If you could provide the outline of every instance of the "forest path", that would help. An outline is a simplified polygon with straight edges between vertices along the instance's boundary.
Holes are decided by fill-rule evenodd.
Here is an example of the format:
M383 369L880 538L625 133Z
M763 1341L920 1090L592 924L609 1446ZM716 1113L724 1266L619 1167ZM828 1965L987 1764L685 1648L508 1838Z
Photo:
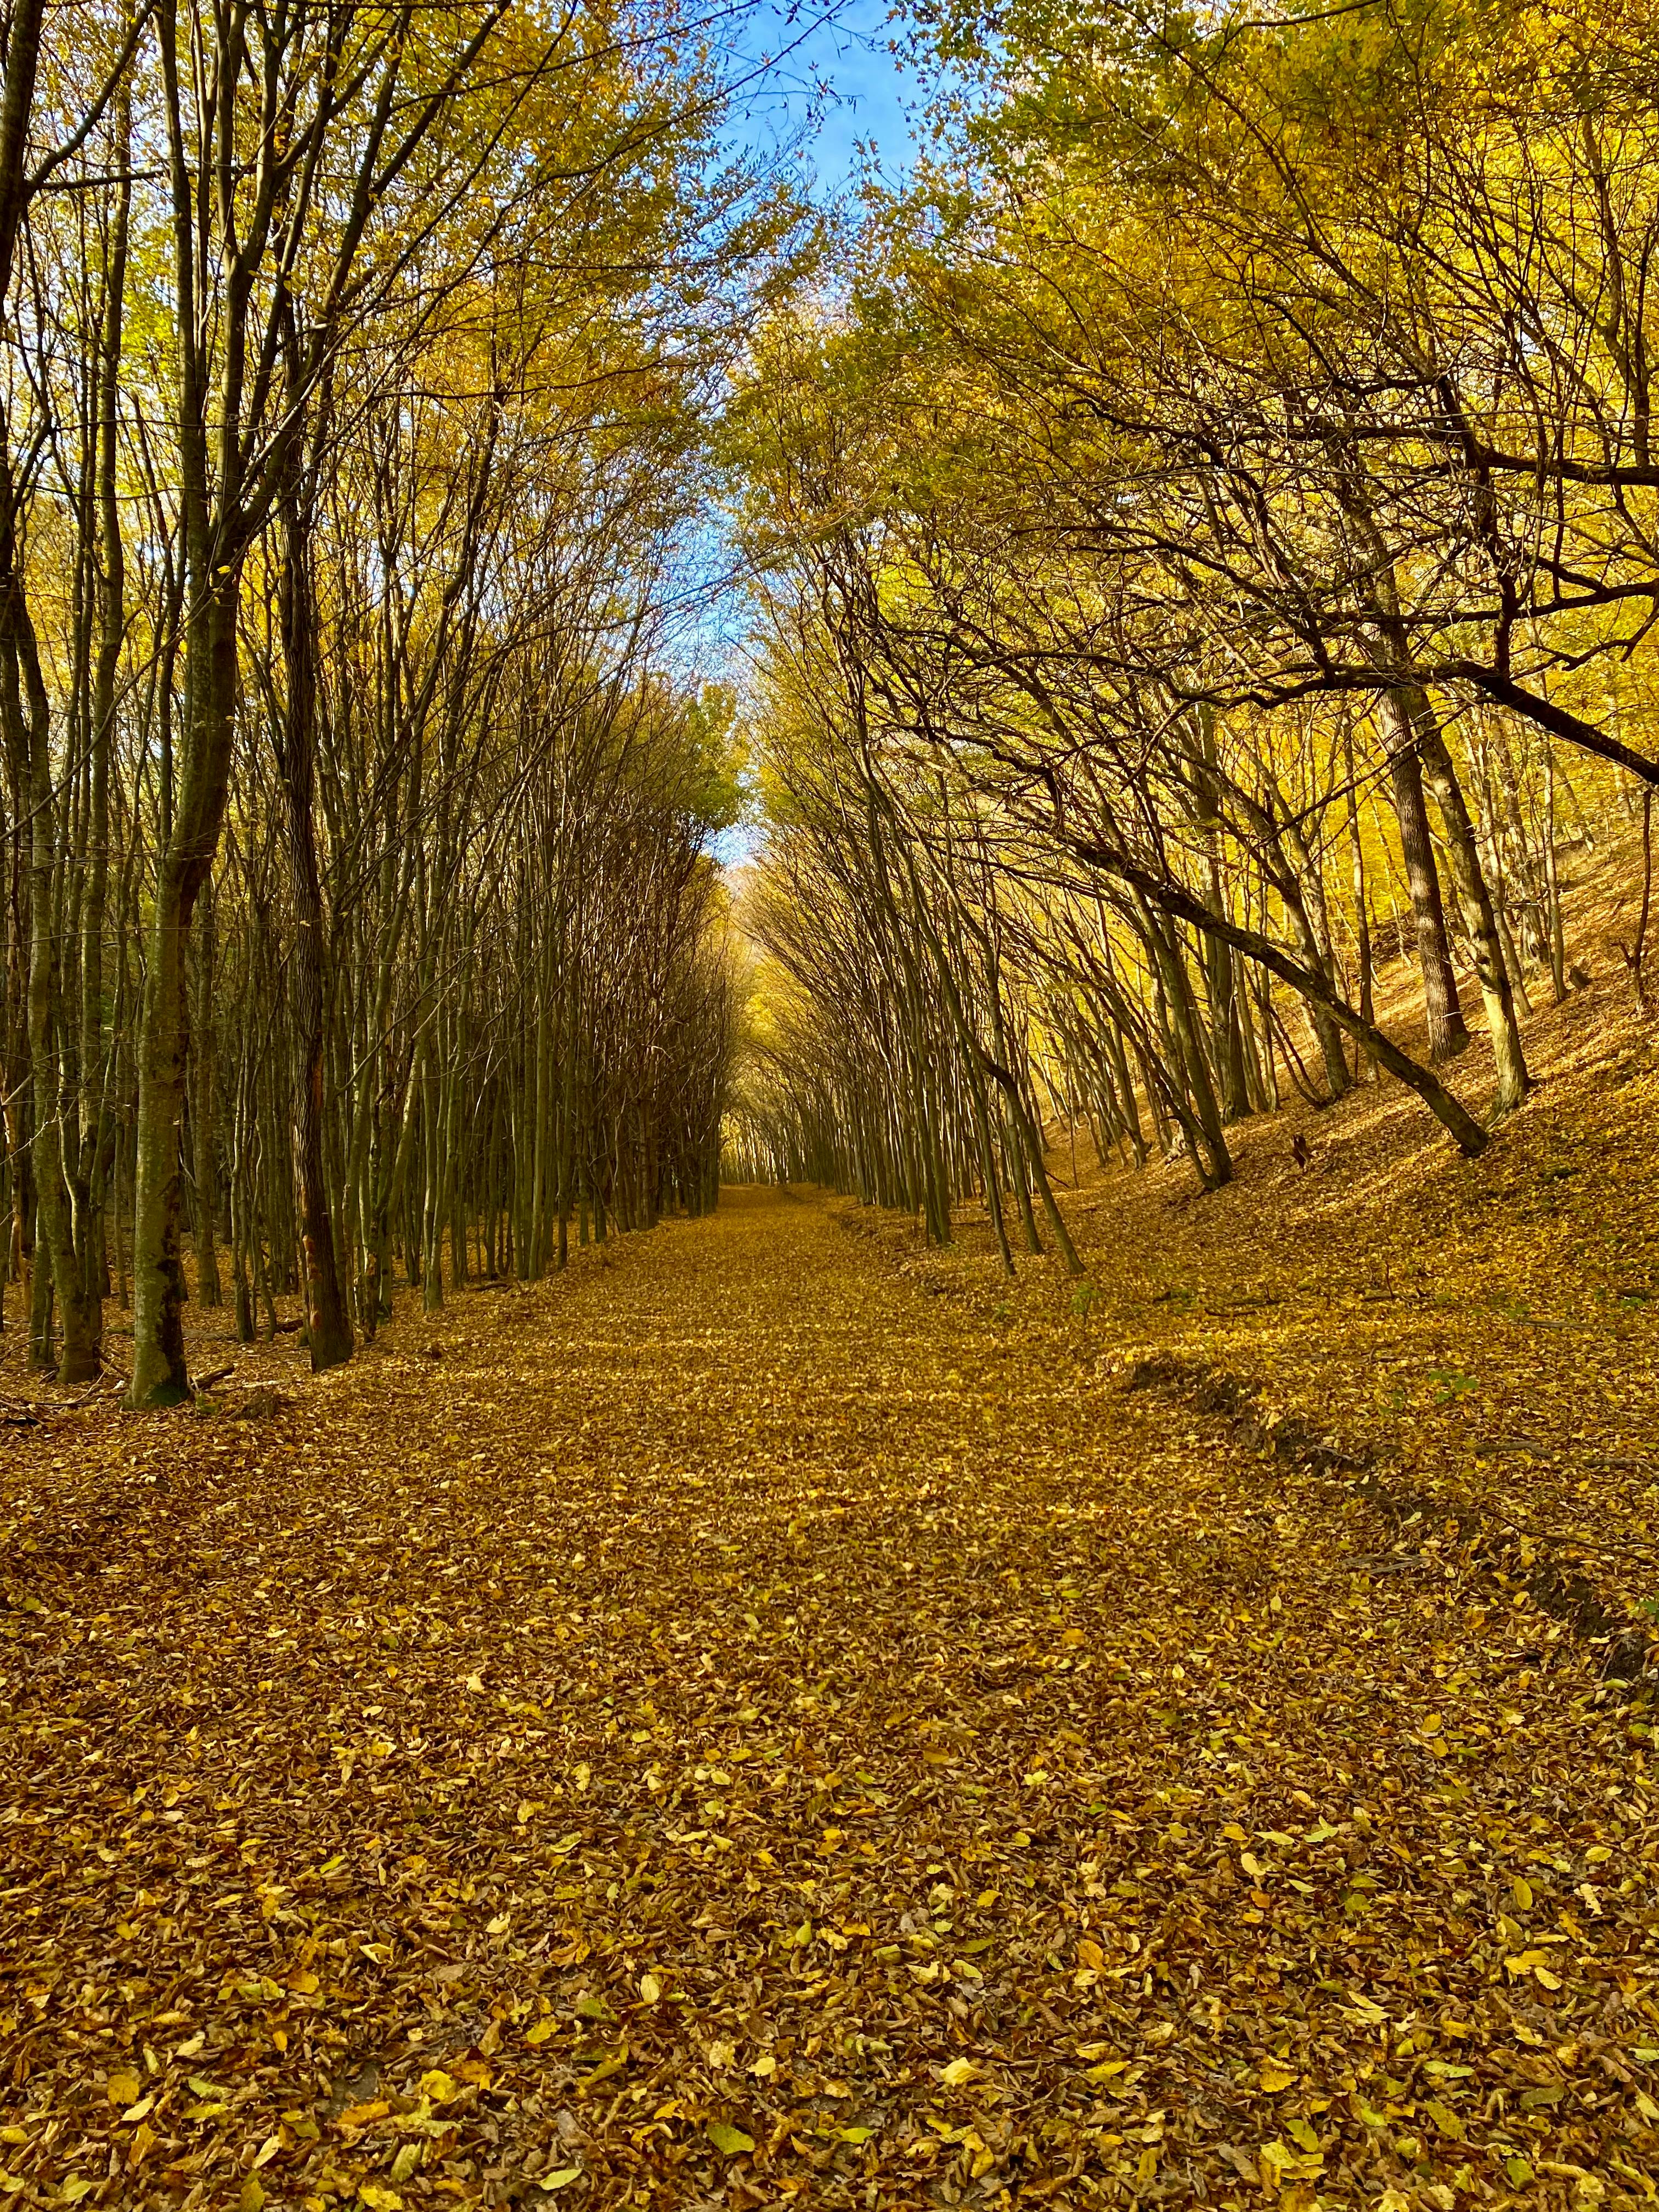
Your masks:
M78 1455L61 1426L0 1477L20 1574L4 1665L10 1711L0 1962L0 2160L32 2203L417 2205L448 2202L906 2207L969 2202L1620 2203L1655 2146L1627 2086L1659 2036L1639 1955L1653 1923L1635 1842L1607 1864L1642 1748L1516 1662L1514 1618L1437 1561L1395 1560L1351 1489L1248 1457L1199 1413L1112 1379L1054 1284L1052 1320L974 1311L798 1200L740 1191L715 1216L588 1253L556 1284L458 1297L428 1323L413 1314L270 1425L103 1415Z

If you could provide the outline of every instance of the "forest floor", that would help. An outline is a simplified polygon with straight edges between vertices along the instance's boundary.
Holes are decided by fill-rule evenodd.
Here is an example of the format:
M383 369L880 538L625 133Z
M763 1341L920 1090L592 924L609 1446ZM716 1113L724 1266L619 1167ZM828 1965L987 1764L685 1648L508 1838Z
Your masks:
M1647 2205L1659 2184L1659 1838L1644 1655L1658 1584L1659 1053L1607 986L1540 1017L1528 1038L1545 1083L1481 1160L1467 1164L1392 1090L1242 1129L1238 1182L1205 1200L1179 1165L1062 1191L1091 1273L1083 1286L1036 1259L1007 1285L972 1220L951 1252L924 1251L908 1224L798 1195L728 1192L718 1216L582 1252L561 1279L407 1311L348 1368L310 1379L292 1344L219 1353L224 1316L193 1312L196 1365L239 1364L197 1409L140 1418L0 1371L0 2206L915 2207L1024 2203L1419 2209Z

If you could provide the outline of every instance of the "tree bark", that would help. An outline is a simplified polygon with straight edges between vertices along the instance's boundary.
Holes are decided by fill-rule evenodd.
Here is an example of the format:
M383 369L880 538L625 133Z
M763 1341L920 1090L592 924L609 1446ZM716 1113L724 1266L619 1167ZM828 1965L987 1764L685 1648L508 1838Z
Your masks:
M1383 696L1381 718L1425 988L1431 1061L1439 1061L1462 1054L1469 1041L1451 959L1440 887L1407 694L1396 688Z
M32 866L27 1028L33 1099L32 1152L36 1200L35 1266L49 1269L62 1334L62 1350L55 1364L39 1331L32 1351L37 1364L55 1364L60 1381L77 1384L94 1378L102 1369L101 1304L96 1282L77 1251L64 1130L73 1124L73 1092L64 1082L57 1033L64 1018L57 946L62 889L58 842L59 808L52 793L50 757L51 715L30 617L24 602L15 541L8 532L3 562L4 613L0 638L3 651L3 712L27 749Z
M1492 1040L1497 1079L1494 1113L1504 1115L1523 1103L1530 1086L1506 962L1468 805L1443 735L1425 696L1419 693L1411 703L1412 716L1419 730L1423 776L1435 799L1445 829L1448 859L1471 943Z
M191 957L194 1003L190 1027L188 1066L191 1079L190 1124L195 1193L193 1245L197 1270L197 1297L203 1309L216 1309L223 1303L216 1242L215 1048L213 1025L215 944L212 879L210 874L204 886Z
M291 1131L295 1183L301 1227L307 1331L313 1373L349 1361L356 1344L339 1273L325 1157L325 927L314 820L316 725L316 618L313 599L307 488L301 479L298 424L288 431L290 447L281 501L283 562L278 588L278 612L286 687L276 725L277 761L283 793L287 853L295 923L291 966L292 1008L298 1063Z

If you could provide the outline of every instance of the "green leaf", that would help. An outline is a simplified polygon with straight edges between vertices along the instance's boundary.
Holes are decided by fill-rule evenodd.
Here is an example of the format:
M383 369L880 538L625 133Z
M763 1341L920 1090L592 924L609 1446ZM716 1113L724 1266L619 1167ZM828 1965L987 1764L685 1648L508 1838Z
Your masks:
M728 2157L755 2149L754 2139L739 2129L725 2121L713 2120L707 2124L706 2133L717 2150Z

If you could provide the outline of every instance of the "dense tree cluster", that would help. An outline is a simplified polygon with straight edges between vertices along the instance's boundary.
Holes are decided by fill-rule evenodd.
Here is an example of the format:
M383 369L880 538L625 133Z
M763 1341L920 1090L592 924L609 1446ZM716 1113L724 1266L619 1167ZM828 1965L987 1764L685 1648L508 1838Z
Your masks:
M1325 10L1072 9L1018 0L990 18L941 6L918 35L947 70L937 155L902 198L872 197L855 277L833 308L773 320L734 422L767 636L763 723L774 825L750 922L778 988L737 1126L733 1157L918 1207L941 1237L957 1194L1013 1193L1035 1243L1043 1116L1089 1124L1103 1155L1183 1148L1206 1186L1231 1174L1228 1127L1294 1086L1322 1101L1378 1073L1411 1085L1467 1152L1527 1095L1526 1017L1574 983L1561 918L1561 855L1613 823L1645 822L1654 782L1650 629L1659 605L1659 465L1651 448L1659 23L1617 1L1570 20L1536 5L1419 0ZM1479 1015L1493 1075L1486 1102L1458 1097L1446 1079ZM1399 957L1418 964L1426 1034L1377 1015ZM1638 989L1646 902L1637 884L1629 938Z
M31 1355L70 1381L104 1364L106 1298L133 1304L135 1403L164 1403L186 1390L180 1303L231 1296L245 1336L298 1288L313 1364L337 1362L383 1316L398 1263L432 1304L472 1269L536 1274L591 1233L711 1202L732 1025L712 838L733 816L731 699L685 678L672 629L707 494L700 428L754 294L790 250L791 205L763 169L720 151L730 76L715 22L602 3L571 11L306 0L130 0L109 7L11 0L0 95L0 718L4 743L0 1059L7 1277L28 1283Z

